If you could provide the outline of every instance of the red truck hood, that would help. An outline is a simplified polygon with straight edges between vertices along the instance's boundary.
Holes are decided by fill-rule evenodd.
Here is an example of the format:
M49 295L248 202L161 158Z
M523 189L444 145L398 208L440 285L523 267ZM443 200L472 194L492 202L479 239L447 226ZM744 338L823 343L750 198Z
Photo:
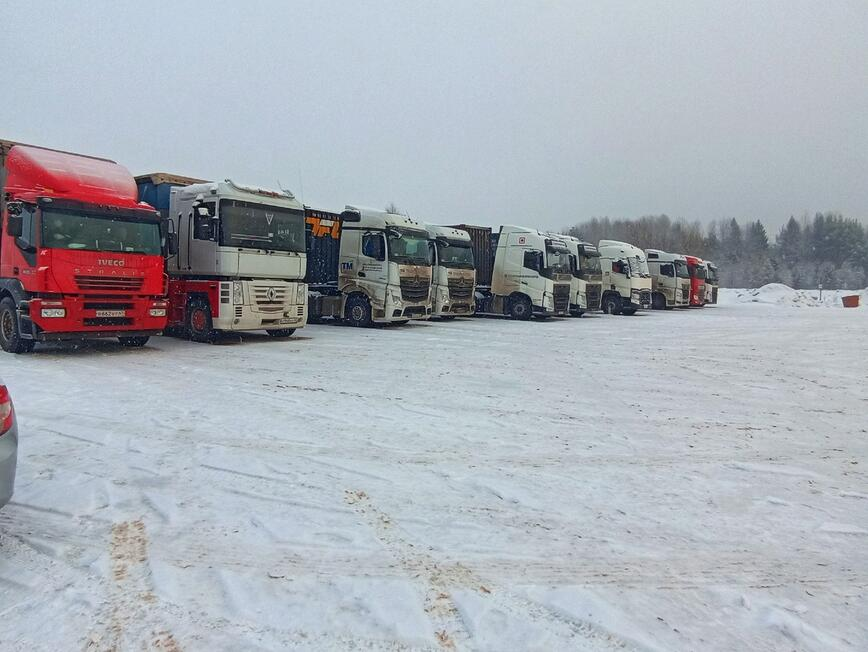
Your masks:
M39 253L38 274L43 279L42 291L72 294L164 295L163 256L125 253L59 249L44 249Z

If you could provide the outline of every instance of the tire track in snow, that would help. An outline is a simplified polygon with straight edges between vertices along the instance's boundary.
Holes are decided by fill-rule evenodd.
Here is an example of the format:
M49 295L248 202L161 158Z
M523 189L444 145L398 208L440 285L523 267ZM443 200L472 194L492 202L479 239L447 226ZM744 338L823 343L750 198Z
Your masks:
M515 618L540 624L574 643L582 642L592 645L594 650L624 650L635 649L628 642L588 622L560 614L481 578L471 569L460 563L443 564L399 534L390 517L375 506L365 492L346 490L345 499L370 526L380 541L395 558L406 573L415 578L422 578L426 585L424 608L435 628L435 634L442 649L449 650L473 648L472 634L464 621L451 593L457 588L473 591L487 602Z
M374 506L365 492L347 490L343 498L373 530L377 538L400 565L404 573L424 582L423 608L432 624L437 642L443 650L463 649L468 646L471 636L450 594L451 588L456 585L467 586L471 579L460 565L443 566L397 534L389 517Z
M153 620L157 599L149 586L148 553L148 538L143 521L138 519L113 524L109 549L111 581L108 591L108 601L104 604L102 612L97 617L97 627L88 637L84 647L85 652L113 652L126 648L128 630ZM142 649L159 650L169 652L181 652L181 648L173 634L168 630L155 628L148 637L148 642L140 641ZM135 634L132 638L141 639L141 635Z

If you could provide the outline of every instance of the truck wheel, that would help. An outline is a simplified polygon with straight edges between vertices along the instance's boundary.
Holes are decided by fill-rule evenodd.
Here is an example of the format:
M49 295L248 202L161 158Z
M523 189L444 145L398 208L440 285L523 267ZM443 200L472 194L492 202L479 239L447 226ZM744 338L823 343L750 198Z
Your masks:
M134 336L124 337L117 337L121 345L125 347L134 348L140 348L145 346L149 340L149 336Z
M529 298L523 295L518 295L511 298L509 304L509 314L512 319L519 320L529 320L533 311L531 302Z
M26 353L32 351L34 346L34 341L23 339L20 332L19 323L16 307L14 301L8 297L0 301L0 346L4 351L15 354Z
M189 338L193 341L203 343L209 343L214 341L216 333L213 328L213 323L210 305L207 299L199 298L194 298L189 301L187 305L186 316L186 328Z
M621 314L621 299L619 295L615 294L608 294L603 298L602 307L604 314L616 315Z
M662 310L666 309L666 302L665 298L662 294L656 293L652 296L652 308L655 310Z
M636 314L637 310L636 308L624 308L621 310L621 314L624 315L628 316L632 316Z
M296 329L273 329L266 331L267 335L274 338L286 338L291 337L294 333Z
M349 298L346 304L346 319L352 327L366 327L371 325L371 308L369 302L366 297L357 295Z

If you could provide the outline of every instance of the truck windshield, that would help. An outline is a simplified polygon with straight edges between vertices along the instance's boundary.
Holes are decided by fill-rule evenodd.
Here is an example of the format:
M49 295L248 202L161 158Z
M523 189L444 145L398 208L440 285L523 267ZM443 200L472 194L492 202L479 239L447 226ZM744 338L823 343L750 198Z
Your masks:
M643 277L650 277L650 271L646 260L638 256L634 256L626 258L631 272L631 274Z
M546 266L549 271L559 274L571 274L571 269L569 253L565 250L555 249L548 248L546 252Z
M220 203L219 211L221 231L219 243L223 246L260 249L301 253L305 252L305 240L304 211L236 200L222 199Z
M679 278L685 279L690 278L690 275L687 263L684 261L677 260L673 263L675 264L676 276Z
M447 268L474 269L474 261L473 252L469 243L445 242L439 240L436 242L438 263Z
M432 262L428 236L426 232L391 227L387 231L389 260L401 264L430 266Z
M42 211L42 246L46 248L113 252L152 255L161 255L161 241L158 221L137 221L133 218L109 216L75 211L53 209Z
M706 279L706 271L704 267L699 265L692 265L688 264L688 268L690 273L691 278Z
M716 285L718 281L717 269L709 266L707 273L707 278L708 282L712 285Z

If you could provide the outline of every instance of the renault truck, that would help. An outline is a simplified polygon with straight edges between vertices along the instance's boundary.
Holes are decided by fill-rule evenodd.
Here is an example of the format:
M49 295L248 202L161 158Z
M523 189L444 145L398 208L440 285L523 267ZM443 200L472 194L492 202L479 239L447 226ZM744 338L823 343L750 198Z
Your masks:
M138 201L135 182L129 172L114 161L0 140L0 342L2 350L13 353L31 352L37 342L111 337L130 347L143 347L151 335L159 334L166 325L166 290L160 222L155 209Z
M646 249L645 252L652 282L652 308L656 310L665 310L689 305L691 283L686 259L679 255L653 249Z
M456 317L473 315L475 311L475 266L471 237L465 230L444 226L428 225L427 229L431 240L431 248L433 256L432 283L432 317L446 320L450 320Z
M169 305L168 324L174 333L180 331L196 342L212 342L220 332L264 330L271 337L288 337L305 325L307 318L307 292L304 280L306 269L304 207L291 193L240 184L228 179L222 182L208 182L162 173L154 173L135 177L141 198L160 212L167 232L177 244L176 251L166 259Z
M509 225L501 226L497 234L489 227L456 224L455 228L468 232L471 239L476 270L476 314L505 315L517 320L526 320L534 316L544 318L555 315L564 316L569 314L571 285L570 252L564 239L529 228Z
M648 309L651 305L651 277L644 251L630 244L612 240L601 240L598 246L602 268L603 282L602 309L607 314L633 315L640 309Z
M327 319L359 327L390 323L405 324L412 319L425 320L431 317L432 256L429 234L424 224L407 216L348 205L341 214L306 207L306 249L308 256L309 314L312 321Z

